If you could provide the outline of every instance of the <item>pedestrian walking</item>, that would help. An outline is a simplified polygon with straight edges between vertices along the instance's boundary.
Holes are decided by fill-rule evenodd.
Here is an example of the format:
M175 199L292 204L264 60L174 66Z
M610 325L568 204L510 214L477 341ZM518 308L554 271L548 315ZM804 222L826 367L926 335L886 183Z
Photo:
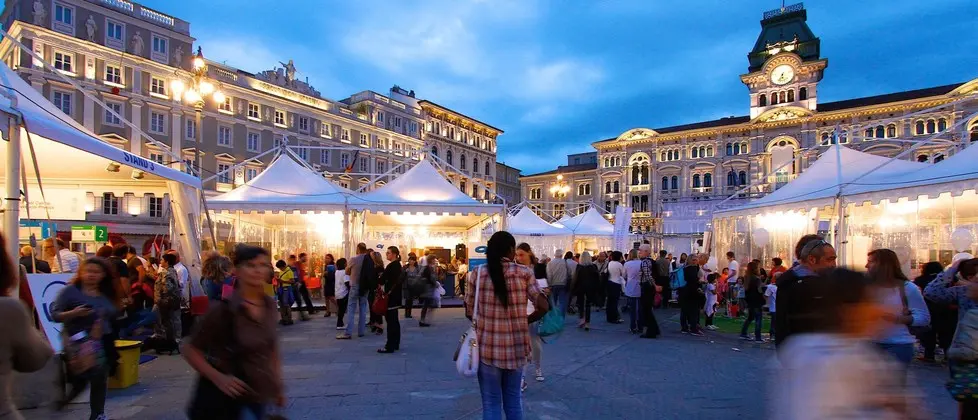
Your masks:
M582 328L586 331L590 330L591 307L596 299L596 292L599 286L600 280L598 268L592 260L590 253L585 251L581 254L580 261L577 265L571 288L577 300L578 315L579 319L578 328Z
M349 275L347 273L347 260L341 257L336 263L336 282L334 287L336 300L337 313L336 330L344 330L346 327L344 318L347 310L348 298L350 287Z
M352 339L354 317L359 313L357 320L357 331L358 337L363 337L366 332L366 324L369 313L368 289L375 287L376 283L376 277L374 263L365 244L361 242L357 244L357 256L353 257L349 264L350 276L350 291L348 297L349 301L347 309L347 314L350 318L347 323L345 332L337 335L336 339Z
M264 283L271 274L270 255L263 248L247 245L238 245L235 250L233 263L238 286L227 301L214 306L202 319L199 327L184 347L183 356L199 376L187 415L191 420L232 419L246 418L263 419L271 404L284 407L286 401L282 372L281 357L276 326L276 302L264 293Z
M641 293L640 304L640 313L641 327L645 329L642 338L657 338L661 335L661 331L654 314L653 308L655 300L655 295L661 291L661 287L655 284L655 279L658 275L658 267L655 262L651 258L651 244L642 244L639 248L638 255L640 259L640 273L639 271Z
M401 332L398 311L400 309L403 296L403 288L402 281L404 277L402 271L400 251L396 246L389 246L386 251L386 257L389 262L383 271L379 293L386 299L387 305L387 311L385 315L387 326L387 341L384 347L378 349L378 353L392 353L400 350Z
M623 322L619 309L619 301L624 285L624 277L623 254L619 251L613 251L610 256L610 260L608 264L608 270L609 276L605 286L606 290L606 319L608 323L619 324Z
M558 249L554 252L554 257L547 265L547 280L555 304L562 313L566 313L568 296L567 288L570 276L567 264L562 250Z
M815 320L818 300L823 299L824 289L817 287L818 272L835 268L836 264L836 256L835 249L818 235L804 235L795 246L795 257L800 263L780 275L778 283L779 287L776 303L778 309L775 320L775 343L778 347L793 334L811 331L814 327L811 320Z
M424 291L425 287L421 279L422 268L419 264L417 256L413 253L409 253L407 262L403 268L405 276L404 288L405 302L405 319L413 318L412 313L415 301L420 298Z
M960 324L962 320L969 311L978 309L978 265L978 259L960 259L955 261L943 272L927 285L924 291L925 297L939 304L956 304L958 308L958 318L959 326L968 324ZM952 381L952 384L963 382L966 387L973 382L967 374L978 370L978 360L951 360L949 364ZM966 420L978 418L978 401L967 400L959 402L959 419ZM965 345L973 346L977 343L961 343ZM954 377L959 374L964 376L958 378Z
M529 244L525 243L520 243L517 247L515 257L515 262L523 266L533 269L538 288L541 282L546 283L546 266L538 261ZM530 335L531 353L530 361L535 366L534 377L537 382L542 382L546 379L543 374L542 363L543 341L538 332L539 322L530 323L529 331ZM528 299L527 313L530 314L536 311L532 301ZM527 383L523 379L521 389L525 390ZM545 288L540 290L546 295L547 291ZM527 364L527 369L530 365L531 364Z
M336 287L336 274L337 268L332 254L327 253L324 257L322 292L324 300L324 317L328 318L332 316L332 309L336 307L338 313L338 306L335 289Z
M761 336L763 317L763 306L765 301L763 293L761 290L762 284L759 269L759 264L756 260L748 263L745 276L745 300L747 304L748 313L747 317L742 325L740 338L746 340L752 340L748 333L748 327L754 322L754 336L753 340L757 342L765 342Z
M712 273L707 276L706 295L706 303L704 307L705 319L705 328L711 330L717 330L718 328L713 324L714 317L718 304L718 295L716 282L719 276L717 273Z
M916 339L909 328L929 327L930 323L930 315L920 289L906 277L902 271L898 257L891 249L877 249L868 253L866 268L871 278L876 282L879 289L880 304L885 308L884 319L887 324L882 335L877 338L876 344L884 351L888 353L901 363L905 373L914 357Z
M627 312L629 316L630 330L631 334L637 334L641 332L641 319L639 318L640 302L642 293L641 284L641 260L638 259L639 251L633 248L629 253L629 259L623 266L625 274L624 283L625 281L624 291L627 303Z
M496 420L505 417L510 420L523 419L521 383L523 378L523 368L531 352L529 324L538 320L549 310L549 304L537 286L531 269L515 263L516 242L512 235L504 231L498 231L487 241L486 264L476 270L472 282L468 282L465 296L466 314L471 320L476 301L478 301L478 315L474 320L480 361L478 376L483 409L483 420ZM525 303L529 298L534 304L535 312L527 315Z

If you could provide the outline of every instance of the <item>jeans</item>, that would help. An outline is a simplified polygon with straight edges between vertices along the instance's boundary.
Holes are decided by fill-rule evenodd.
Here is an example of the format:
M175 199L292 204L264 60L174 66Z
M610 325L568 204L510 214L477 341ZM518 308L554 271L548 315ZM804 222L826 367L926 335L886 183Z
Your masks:
M630 330L634 331L638 331L640 327L638 316L639 310L639 302L640 298L636 297L627 297L628 312L630 324Z
M243 407L240 418L243 420L261 420L265 419L266 407L262 404L258 403L256 404L248 404Z
M523 369L502 369L481 363L477 374L481 393L484 420L501 420L504 412L507 420L522 420L523 416L521 384L523 377Z
M567 287L564 285L555 285L551 287L553 297L555 304L559 307L562 314L566 314L569 295L568 297Z
M401 334L398 310L396 309L388 309L385 316L387 324L387 341L385 347L389 350L399 350L400 340L401 342Z
M741 333L741 337L747 337L748 326L753 321L755 325L754 328L755 340L760 341L761 339L761 334L763 318L762 307L748 307L748 315L742 326Z
M367 317L369 316L368 299L366 295L360 296L359 284L353 284L348 295L348 302L347 313L350 318L347 323L345 331L347 335L352 335L353 331L354 318L357 314L359 307L358 328L358 335L361 336L365 335Z
M904 369L908 368L914 356L915 351L913 343L901 343L897 344L883 343L877 343L877 345L880 349L893 357L903 365Z
M621 317L618 308L619 299L621 294L621 286L617 283L610 281L606 281L606 320L610 323L618 322Z

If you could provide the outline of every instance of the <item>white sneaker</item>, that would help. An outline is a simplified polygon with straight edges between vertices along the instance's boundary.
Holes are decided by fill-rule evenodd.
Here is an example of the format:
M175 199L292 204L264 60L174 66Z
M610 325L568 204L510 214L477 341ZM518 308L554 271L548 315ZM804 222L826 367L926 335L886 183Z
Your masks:
M527 382L524 380L522 380L521 383L521 392L525 392L528 386Z
M346 327L344 326L338 326L337 325L336 330L345 330Z
M538 368L535 371L535 380L538 382L542 382L546 379L545 378L542 372L542 369Z
M713 331L718 330L718 327L714 325L709 325L711 326L707 326L706 328Z

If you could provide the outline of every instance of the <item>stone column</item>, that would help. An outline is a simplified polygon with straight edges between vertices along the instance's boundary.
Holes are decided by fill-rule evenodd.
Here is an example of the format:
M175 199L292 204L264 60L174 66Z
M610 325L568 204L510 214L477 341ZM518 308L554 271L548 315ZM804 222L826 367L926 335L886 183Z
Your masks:
M184 132L181 125L182 117L182 113L178 111L178 108L174 108L171 114L171 128L170 133L171 147L171 151L179 157L171 166L173 168L179 170L183 170L182 143ZM198 131L201 127L197 127Z
M130 102L132 109L130 121L135 128L131 130L132 133L130 141L131 152L137 156L141 156L142 144L142 137L139 132L142 128L141 120L142 114L142 109L144 102L137 99L130 100Z

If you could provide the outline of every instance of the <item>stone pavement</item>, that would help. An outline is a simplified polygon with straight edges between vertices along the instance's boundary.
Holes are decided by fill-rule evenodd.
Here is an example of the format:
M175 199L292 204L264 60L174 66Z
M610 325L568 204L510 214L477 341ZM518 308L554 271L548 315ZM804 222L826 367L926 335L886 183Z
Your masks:
M736 340L736 336L712 333L703 339L679 334L674 311L657 312L665 335L657 340L640 339L627 333L625 326L605 324L602 313L595 313L590 333L575 328L571 319L563 335L544 347L544 383L531 382L524 401L528 419L702 419L765 418L767 368L775 355L770 345L749 344ZM467 324L460 309L440 309L433 328L419 329L416 320L402 320L403 335L402 352L389 355L375 353L384 340L374 335L348 341L335 340L335 318L316 316L314 320L281 329L289 401L285 415L290 419L481 419L481 403L477 381L458 377L451 359L458 339ZM180 356L165 356L141 366L140 383L126 390L111 391L107 407L111 419L181 419L192 388L193 375ZM915 366L911 372L936 418L954 418L956 407L943 388L946 371L936 367ZM87 419L87 405L72 405L67 412L54 414L47 408L22 412L27 419Z

